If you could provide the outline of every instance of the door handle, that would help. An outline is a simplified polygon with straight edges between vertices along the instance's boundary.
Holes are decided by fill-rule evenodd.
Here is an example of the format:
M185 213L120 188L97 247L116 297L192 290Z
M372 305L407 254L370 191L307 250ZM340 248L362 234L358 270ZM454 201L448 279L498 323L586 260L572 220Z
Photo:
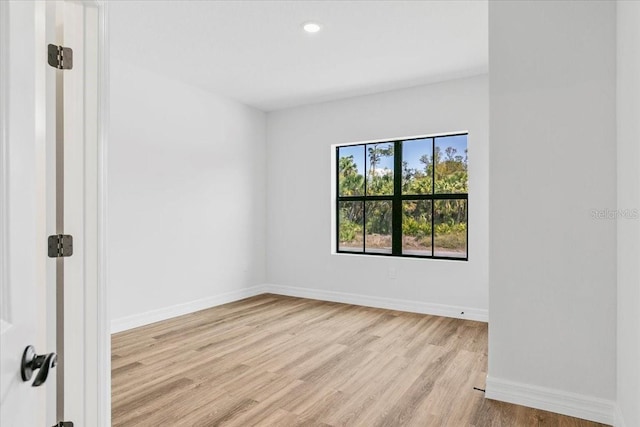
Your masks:
M35 370L40 370L31 386L36 387L41 385L46 381L50 369L55 367L57 363L57 357L56 353L52 353L40 355L37 355L33 346L29 345L25 349L23 353L21 365L21 377L25 382L30 380Z

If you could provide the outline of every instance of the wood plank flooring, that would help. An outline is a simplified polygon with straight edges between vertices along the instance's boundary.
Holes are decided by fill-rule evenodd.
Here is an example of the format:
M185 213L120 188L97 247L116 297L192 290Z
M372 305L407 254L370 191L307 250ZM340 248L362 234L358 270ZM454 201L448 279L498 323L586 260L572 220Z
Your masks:
M488 400L473 387L484 389L487 363L487 327L484 323L266 294L113 335L112 343L112 426L367 426L447 426L504 427L525 426L589 427L602 425L551 413Z

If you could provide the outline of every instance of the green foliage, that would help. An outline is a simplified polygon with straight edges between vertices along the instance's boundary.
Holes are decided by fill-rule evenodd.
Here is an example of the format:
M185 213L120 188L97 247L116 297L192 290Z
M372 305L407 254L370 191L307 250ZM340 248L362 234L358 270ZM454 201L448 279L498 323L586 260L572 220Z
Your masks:
M363 194L364 186L364 177L360 174L358 172L353 156L347 156L339 158L339 172L338 176L339 182L339 194L342 196L355 196Z
M436 234L441 234L462 233L466 233L466 223L451 223L445 223L435 224L435 230Z
M404 215L402 225L403 235L416 237L421 238L428 236L431 237L431 225L430 221L428 222L416 220L414 217Z
M405 162L403 166L403 194L431 194L434 189L436 193L468 193L468 176L466 158L456 155L456 150L452 147L447 147L444 160L440 149L437 145L435 148L435 154L430 157L424 154L419 160L424 166L423 168L409 168ZM435 164L435 188L432 188L433 165Z
M403 235L419 238L428 237L430 238L431 234L431 201L408 201L403 203L403 222L402 220Z
M431 174L427 175L422 171L416 170L412 170L414 171L408 172L406 176L410 176L410 179L403 179L403 194L431 194L432 190L432 179Z
M356 241L357 237L362 235L363 229L361 225L357 223L347 220L345 220L340 222L339 238L341 242L351 242Z
M366 230L367 234L378 234L387 235L391 234L392 224L392 208L391 210L392 203L389 201L375 201L373 202L367 202L366 209Z
M394 190L393 175L391 171L386 168L383 172L384 174L380 176L376 175L370 175L367 179L367 195L392 195Z

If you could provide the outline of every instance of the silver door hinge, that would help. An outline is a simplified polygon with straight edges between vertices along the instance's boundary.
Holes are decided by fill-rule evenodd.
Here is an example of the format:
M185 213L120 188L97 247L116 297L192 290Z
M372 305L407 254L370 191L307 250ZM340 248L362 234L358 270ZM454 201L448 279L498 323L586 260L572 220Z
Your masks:
M60 234L58 235L52 235L48 237L48 256L52 258L65 257L70 257L73 253L73 239L71 235L66 235Z
M48 64L53 67L59 69L67 70L72 69L73 65L73 52L71 48L69 48L52 44L48 44Z

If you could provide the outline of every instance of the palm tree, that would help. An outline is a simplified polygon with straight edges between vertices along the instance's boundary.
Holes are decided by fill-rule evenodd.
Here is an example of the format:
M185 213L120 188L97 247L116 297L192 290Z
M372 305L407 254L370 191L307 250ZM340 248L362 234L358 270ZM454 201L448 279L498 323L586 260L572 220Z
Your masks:
M339 174L340 194L345 196L352 195L356 195L360 194L363 187L363 177L358 172L357 165L355 164L353 156L340 157L339 161Z
M341 157L339 160L339 167L340 173L344 176L348 176L357 174L357 167L354 161L353 155L345 157Z
M370 169L370 174L374 176L376 175L376 167L378 163L379 163L381 159L382 151L376 144L375 146L371 147L368 148L369 158L371 170Z

